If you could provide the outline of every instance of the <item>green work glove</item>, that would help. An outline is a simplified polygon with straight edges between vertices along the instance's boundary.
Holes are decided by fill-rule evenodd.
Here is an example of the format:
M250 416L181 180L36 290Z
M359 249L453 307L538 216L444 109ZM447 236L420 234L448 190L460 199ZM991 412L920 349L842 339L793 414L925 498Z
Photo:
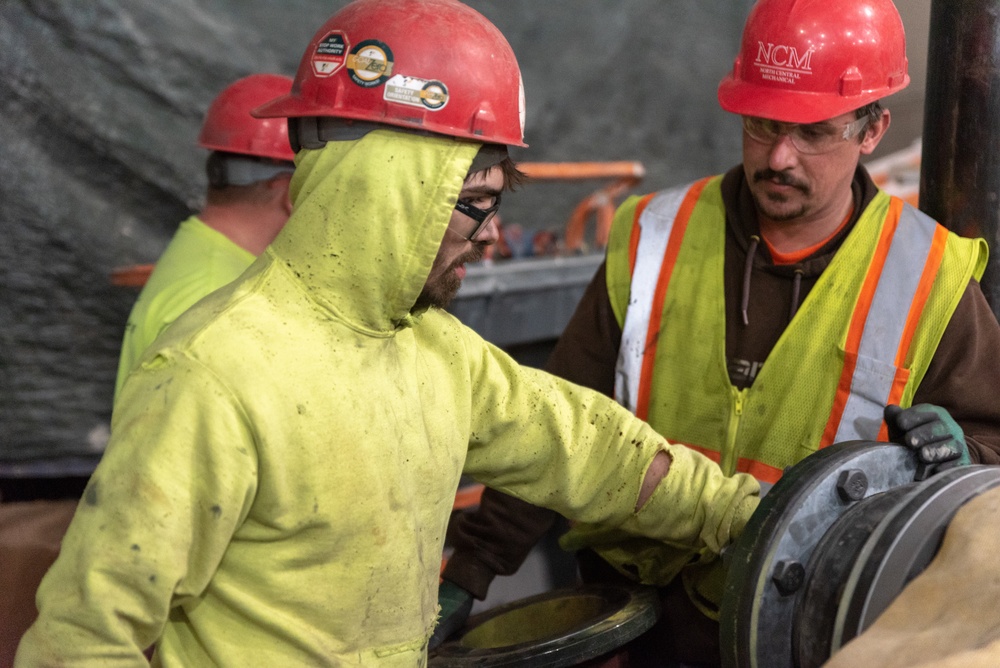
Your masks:
M428 645L429 651L434 649L463 627L470 613L473 603L473 595L461 587L447 580L442 580L439 587L438 602L441 609L438 623Z
M904 410L896 405L888 405L884 411L884 418L888 428L890 439L915 451L925 473L954 467L972 464L962 429L944 408L929 404L919 404ZM918 479L925 477L918 474Z

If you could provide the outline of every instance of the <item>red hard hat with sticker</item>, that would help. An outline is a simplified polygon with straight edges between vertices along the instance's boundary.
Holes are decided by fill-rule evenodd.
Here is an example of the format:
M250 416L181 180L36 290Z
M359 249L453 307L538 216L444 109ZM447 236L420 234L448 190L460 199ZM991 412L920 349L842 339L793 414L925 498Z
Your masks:
M456 0L355 0L331 17L314 36L301 60L291 92L254 110L255 117L331 117L387 124L489 143L524 146L524 101L521 74L512 49L500 31L481 14Z
M719 85L718 98L723 109L738 114L794 123L814 123L843 114L901 90L909 83L904 30L900 15L891 0L759 0L752 8L744 29L740 51L732 71Z
M254 74L235 81L224 89L213 101L208 108L198 140L200 146L206 149L293 162L295 156L289 143L287 120L278 118L255 118L250 112L263 103L291 91L292 81L290 77L274 74Z

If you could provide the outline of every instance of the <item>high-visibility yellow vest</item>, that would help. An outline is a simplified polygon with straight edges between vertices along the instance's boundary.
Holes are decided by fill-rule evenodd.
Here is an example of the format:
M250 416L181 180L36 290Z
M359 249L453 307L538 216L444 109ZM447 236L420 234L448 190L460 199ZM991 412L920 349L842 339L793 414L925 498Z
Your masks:
M784 469L824 446L849 440L887 440L882 411L887 402L909 407L946 327L971 277L981 278L989 252L983 239L962 239L900 199L880 191L870 203L771 351L751 387L740 390L731 385L727 369L724 276L725 216L719 175L680 188L628 199L617 211L607 251L607 288L623 336L616 371L616 398L673 442L683 443L718 461L725 472L747 471L763 482L776 482Z

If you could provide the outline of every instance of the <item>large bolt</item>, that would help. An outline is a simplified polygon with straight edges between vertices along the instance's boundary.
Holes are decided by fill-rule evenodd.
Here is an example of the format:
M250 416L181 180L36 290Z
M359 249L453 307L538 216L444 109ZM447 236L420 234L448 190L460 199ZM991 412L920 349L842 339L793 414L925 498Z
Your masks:
M801 563L795 560L780 560L776 564L772 574L772 580L781 594L785 596L795 593L801 587L804 582L805 576L805 568Z
M848 469L841 472L838 478L836 488L839 495L842 500L849 503L863 499L868 489L868 482L866 474L861 469Z

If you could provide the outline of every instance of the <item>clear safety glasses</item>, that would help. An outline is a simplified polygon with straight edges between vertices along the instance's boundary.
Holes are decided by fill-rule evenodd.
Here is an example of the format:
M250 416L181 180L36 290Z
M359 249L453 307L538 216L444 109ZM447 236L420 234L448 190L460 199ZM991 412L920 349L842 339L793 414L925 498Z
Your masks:
M500 206L501 200L500 194L484 196L473 199L459 199L456 203L455 210L470 219L472 224L460 227L456 225L453 231L470 241L475 241L495 216Z
M828 121L806 124L788 123L750 116L743 116L743 128L747 135L755 141L766 144L773 144L782 135L788 136L793 146L803 154L820 154L834 150L845 141L849 141L865 129L868 123L868 118L864 117L839 126Z

